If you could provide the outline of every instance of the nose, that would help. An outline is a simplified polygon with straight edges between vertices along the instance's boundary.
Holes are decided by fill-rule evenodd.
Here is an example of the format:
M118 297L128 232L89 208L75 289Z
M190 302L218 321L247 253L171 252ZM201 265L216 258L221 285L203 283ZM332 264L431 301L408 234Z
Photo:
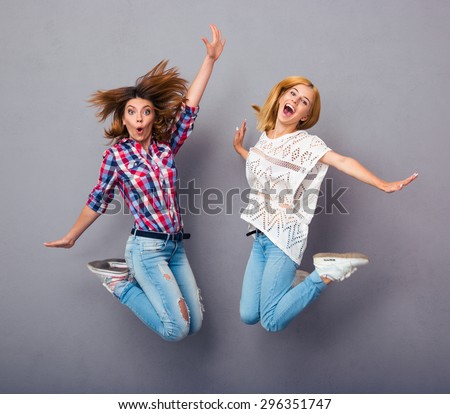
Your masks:
M136 118L137 122L142 122L142 116L140 112L137 112Z

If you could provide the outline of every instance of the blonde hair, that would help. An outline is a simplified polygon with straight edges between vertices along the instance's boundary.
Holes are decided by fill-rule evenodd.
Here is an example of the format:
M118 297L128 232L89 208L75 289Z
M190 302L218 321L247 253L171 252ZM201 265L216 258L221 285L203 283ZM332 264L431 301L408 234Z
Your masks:
M316 86L306 78L297 76L291 76L284 79L274 86L270 92L266 101L262 107L255 105L251 105L255 111L258 122L257 127L258 130L267 132L275 128L279 106L279 98L289 89L296 85L301 84L309 87L314 91L314 96L309 115L307 120L299 122L296 126L298 130L305 130L310 128L316 124L319 119L321 106L320 95Z
M104 91L100 90L93 94L89 100L92 106L99 108L96 115L100 122L104 122L112 114L112 121L110 127L104 129L104 136L109 139L115 144L121 139L128 136L128 131L122 120L124 115L126 105L128 101L135 98L139 98L147 100L151 102L155 110L155 120L152 127L154 138L160 141L170 141L170 130L173 122L180 108L184 101L184 97L187 91L187 81L183 79L179 76L178 69L174 67L166 69L168 61L163 60L147 73L136 80L135 86L118 88Z

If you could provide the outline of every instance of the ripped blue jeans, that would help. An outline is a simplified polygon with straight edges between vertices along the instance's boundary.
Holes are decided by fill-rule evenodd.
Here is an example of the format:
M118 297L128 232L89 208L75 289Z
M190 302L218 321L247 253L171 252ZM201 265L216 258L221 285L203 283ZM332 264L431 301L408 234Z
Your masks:
M127 241L125 257L132 281L115 289L114 294L147 326L167 341L179 341L187 336L195 333L201 328L203 316L203 308L199 289L185 253L183 241L170 241L148 238L132 235Z
M247 324L255 324L260 321L262 326L269 332L275 332L283 329L325 290L327 286L321 279L317 272L313 271L305 280L296 286L292 287L298 265L265 235L257 232L244 276L240 305L240 312L241 320Z

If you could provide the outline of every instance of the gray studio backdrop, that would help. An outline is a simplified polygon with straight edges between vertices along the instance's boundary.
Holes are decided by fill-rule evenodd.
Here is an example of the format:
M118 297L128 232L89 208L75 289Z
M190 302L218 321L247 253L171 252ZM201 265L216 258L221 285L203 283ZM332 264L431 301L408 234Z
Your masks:
M1 0L0 40L2 152L0 331L0 392L11 393L450 393L449 248L447 209L450 202L448 192L450 36L450 5L449 1L271 0L127 1ZM96 181L106 141L86 99L96 90L128 85L162 59L168 59L191 81L205 54L201 36L210 35L208 23L218 24L227 39L226 48L213 73L193 134L176 159L185 189L192 179L201 193L180 198L186 209L185 228L194 235L186 244L190 260L203 293L206 311L202 332L180 343L165 343L108 293L85 266L92 259L122 256L132 219L118 202L113 213L99 219L71 250L46 249L42 243L63 236L72 225ZM337 151L355 157L384 178L401 179L418 170L420 178L406 190L389 196L330 169L329 184L319 202L323 209L313 222L302 269L312 270L312 255L319 251L363 251L372 261L344 283L337 283L281 333L269 334L260 327L241 324L238 311L241 282L252 240L245 237L246 225L239 217L240 193L247 188L243 163L231 146L235 128L244 117L249 120L248 147L258 139L250 104L262 103L272 85L292 73L307 76L320 87L323 103L322 119L313 131Z

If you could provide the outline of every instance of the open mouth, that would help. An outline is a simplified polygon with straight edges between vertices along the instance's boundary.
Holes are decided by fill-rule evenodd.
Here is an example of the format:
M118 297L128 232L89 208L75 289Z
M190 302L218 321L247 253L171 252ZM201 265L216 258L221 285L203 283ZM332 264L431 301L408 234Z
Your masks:
M138 127L137 129L136 127L136 131L140 134L142 134L143 130L143 128L142 127Z
M286 104L283 109L283 113L288 116L290 116L294 114L295 110L293 106L289 104Z

